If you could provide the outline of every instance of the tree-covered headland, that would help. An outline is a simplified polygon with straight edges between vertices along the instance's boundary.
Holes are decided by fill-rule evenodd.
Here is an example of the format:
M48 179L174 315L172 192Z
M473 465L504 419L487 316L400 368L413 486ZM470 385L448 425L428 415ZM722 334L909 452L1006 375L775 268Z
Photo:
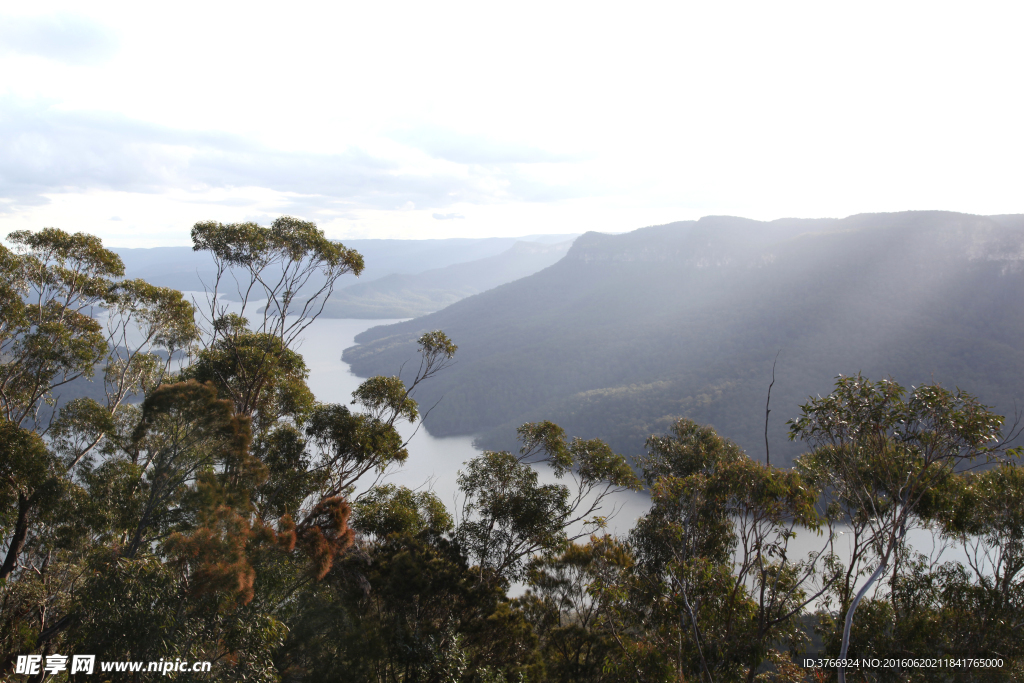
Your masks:
M638 453L650 435L667 432L681 417L712 426L751 453L764 452L764 396L776 367L768 434L774 463L791 465L805 445L787 440L786 425L807 397L829 394L834 376L859 372L876 379L892 376L908 386L935 383L966 389L1006 416L1024 403L1024 306L1024 215L982 216L940 211L912 211L831 219L782 219L764 222L722 215L643 228L616 235L589 232L577 238L564 258L543 271L465 299L427 316L364 331L343 356L358 377L386 374L414 353L416 338L425 331L442 328L461 345L460 361L421 391L425 405L445 397L425 421L434 436L472 435L480 445L493 450L515 449L515 428L526 422L553 420L571 433L602 439L620 453Z
M363 270L362 256L326 238L312 223L282 217L271 225L200 223L193 230L194 246L213 262L208 298L199 306L174 290L124 278L122 261L92 236L53 229L12 233L0 251L0 673L13 681L16 656L85 653L106 660L208 660L214 669L203 681L497 682L502 681L1006 681L1024 678L1024 479L1012 446L1013 427L973 396L930 383L906 390L894 381L841 376L827 396L810 400L789 424L789 436L804 449L792 467L771 466L693 420L680 419L646 441L646 454L632 462L599 440L571 438L553 422L528 422L517 429L519 449L483 452L458 474L459 499L451 509L433 493L381 483L380 476L410 457L396 425L421 419L417 391L445 373L458 348L441 330L421 333L406 378L383 375L366 379L348 405L321 404L307 387L308 369L296 347L343 275ZM799 663L807 652L816 656L999 659L999 668L804 669ZM606 532L612 495L643 488L651 492L651 508L625 536ZM916 552L907 535L923 532L967 558L964 562ZM41 674L33 680L149 680L146 674ZM792 544L797 532L819 539L816 551L799 553ZM554 474L554 484L540 480L540 463ZM222 303L227 287L240 304ZM91 392L71 391L91 379Z

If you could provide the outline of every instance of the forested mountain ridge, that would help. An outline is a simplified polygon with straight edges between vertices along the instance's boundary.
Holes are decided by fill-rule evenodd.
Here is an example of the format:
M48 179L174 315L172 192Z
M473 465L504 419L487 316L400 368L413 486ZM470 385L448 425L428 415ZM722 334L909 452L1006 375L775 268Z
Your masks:
M354 282L367 283L394 273L412 274L490 257L503 253L521 241L542 244L552 244L570 240L577 235L532 235L520 237L425 239L346 239L342 241L346 247L354 249L362 255L367 265L358 278L353 275L340 281L343 287ZM212 282L216 269L206 253L196 251L191 247L174 247L128 248L115 247L111 248L124 262L127 277L146 277L154 284L182 290L201 290L203 282Z
M439 310L463 298L529 275L556 262L565 255L571 244L570 240L554 244L521 241L513 244L508 250L496 255L412 274L394 273L373 281L354 284L334 293L325 305L323 316L334 318L402 318L415 317Z
M621 451L639 453L647 436L664 430L682 416L711 425L752 453L764 453L765 404L774 358L778 355L768 434L774 462L789 462L801 449L786 439L786 422L811 395L827 393L835 375L862 372L873 379L891 376L905 385L939 381L973 392L1005 414L1024 396L1024 309L1024 221L1021 216L979 216L931 211L858 215L843 219L757 221L723 216L657 226L619 235L583 234L560 262L534 275L459 302L427 317L366 331L343 356L358 375L376 374L412 356L413 341L423 330L444 329L460 346L460 363L425 391L425 404L443 398L426 422L435 435L476 434L485 447L509 447L515 426L531 420L552 419L572 433L605 439Z
M575 234L510 237L426 239L345 239L343 245L360 253L366 266L359 276L350 274L336 282L334 294L324 310L325 317L378 318L397 318L412 317L437 310L461 298L525 276L551 264L563 255ZM127 277L144 279L153 284L183 291L202 291L216 280L216 269L206 253L194 251L191 247L157 247L153 248L112 248L123 261ZM219 294L231 300L240 298L234 278L223 280ZM316 291L325 283L322 274L313 273L306 285L307 291ZM278 277L280 273L267 271L266 277ZM236 278L245 281L244 274L235 273Z

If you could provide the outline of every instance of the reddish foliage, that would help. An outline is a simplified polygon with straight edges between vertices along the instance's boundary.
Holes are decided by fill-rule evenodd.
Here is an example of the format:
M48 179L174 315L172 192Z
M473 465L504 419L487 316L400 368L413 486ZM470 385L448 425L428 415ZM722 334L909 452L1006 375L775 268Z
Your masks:
M340 496L325 499L318 503L298 527L297 534L300 545L313 562L313 574L319 581L329 572L335 559L354 544L354 531L347 525L352 510L348 503Z

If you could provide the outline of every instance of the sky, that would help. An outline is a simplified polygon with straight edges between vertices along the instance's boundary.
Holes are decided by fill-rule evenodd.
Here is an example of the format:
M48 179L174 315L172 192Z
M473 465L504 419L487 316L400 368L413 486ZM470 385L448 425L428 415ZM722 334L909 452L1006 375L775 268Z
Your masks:
M332 238L427 238L625 231L648 225L722 214L766 220L784 217L839 217L866 212L938 209L981 214L1024 213L1024 96L1019 31L1024 15L1022 3L880 2L661 2L655 3L549 2L114 3L0 2L0 233L49 226L99 235L109 247L190 245L189 230L197 221L268 223L281 214L313 220Z

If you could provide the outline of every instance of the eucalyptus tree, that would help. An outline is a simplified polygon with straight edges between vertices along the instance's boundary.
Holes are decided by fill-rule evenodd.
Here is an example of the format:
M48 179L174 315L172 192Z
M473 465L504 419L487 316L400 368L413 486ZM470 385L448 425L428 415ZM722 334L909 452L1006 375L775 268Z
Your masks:
M15 250L0 246L0 267L3 282L0 286L0 355L5 360L0 367L0 411L8 421L46 431L46 425L38 421L41 406L56 404L60 390L80 378L91 379L98 365L103 371L111 411L131 392L144 389L140 384L158 382L146 368L154 365L150 352L161 348L169 357L192 342L196 334L192 307L174 290L152 286L140 280L121 280L125 270L118 255L102 246L100 239L83 233L69 234L54 227L34 232L17 230L6 237ZM105 313L106 326L96 318Z
M228 307L219 298L227 292L241 300L238 315L244 317L251 306L261 307L253 332L277 337L285 347L291 347L302 332L320 314L338 279L347 274L359 275L365 265L359 252L327 239L314 223L285 216L275 220L269 228L253 223L222 224L215 222L199 222L192 228L193 250L210 252L215 264L214 281L205 284L209 294L204 316L210 332L211 344L219 336L230 332L216 323L227 314Z
M646 621L661 625L646 631L661 644L679 676L692 676L711 681L754 680L762 665L771 661L784 681L798 675L779 646L800 647L803 635L799 620L807 607L825 591L816 563L820 552L803 559L789 548L798 528L816 530L822 522L815 508L817 493L797 472L778 469L750 459L736 444L689 420L679 420L670 435L649 438L647 456L640 461L653 500L650 512L639 520L630 537L635 560L632 602Z
M363 269L360 254L328 240L314 224L285 217L265 228L252 224L199 224L192 230L196 250L209 250L217 267L206 310L199 317L203 331L192 363L177 376L178 385L204 386L232 405L232 419L251 428L251 442L234 458L235 464L221 463L197 471L183 485L174 506L178 519L162 542L161 553L185 570L193 589L222 596L221 610L229 611L233 628L256 615L272 624L301 628L306 617L297 608L314 594L356 542L349 523L356 484L369 473L376 477L407 459L406 445L395 427L400 420L417 421L420 412L413 396L416 386L449 364L457 347L440 331L421 336L419 371L408 386L396 377L369 378L352 396L358 408L317 402L307 385L308 369L298 349L303 331L315 320L339 276ZM241 304L232 309L219 298L231 280ZM274 652L282 643L267 644Z
M209 301L199 317L203 332L193 363L182 371L180 378L211 384L222 398L232 401L236 414L250 420L253 438L252 453L266 468L267 480L252 488L249 498L256 515L264 525L296 524L299 529L311 523L325 507L347 507L357 481L372 471L379 476L387 467L403 462L409 454L395 427L398 420L416 421L420 415L413 394L418 384L447 366L457 348L442 332L427 333L420 338L421 368L408 387L396 377L371 377L352 396L362 410L317 401L307 386L308 369L298 349L302 333L317 318L339 277L362 272L363 260L358 253L326 238L314 223L283 216L266 228L253 223L229 224L197 223L191 232L195 250L209 252L216 266L214 282L207 283ZM239 301L234 309L221 299L226 292Z
M4 273L0 293L0 411L5 422L50 436L51 476L75 486L76 468L109 434L127 396L153 390L167 374L173 354L196 339L192 306L176 291L152 286L140 280L121 280L124 271L119 256L103 247L99 238L81 233L70 234L52 227L36 232L17 231L7 235L15 250L0 246L0 268ZM16 567L38 498L27 482L34 479L12 471L4 484L18 489L16 520L3 542L7 549L3 567L6 576ZM61 392L93 377L97 369L103 370L104 403L85 397L60 404ZM43 415L58 408L57 419ZM39 465L36 459L25 467Z
M814 449L796 461L799 472L829 497L832 518L848 522L866 534L864 547L875 569L854 596L851 584L843 591L841 608L846 612L838 659L847 658L855 609L877 580L891 569L894 583L905 551L906 534L915 525L934 513L938 502L956 481L957 472L1000 457L1003 420L974 397L959 390L953 392L936 385L924 385L909 392L891 380L872 382L859 375L838 378L833 393L801 405L801 415L790 423L790 438L807 441ZM845 681L845 669L838 669L839 681ZM847 572L848 581L856 577L856 572Z
M124 270L119 257L94 236L47 228L36 232L16 231L6 237L13 249L0 246L0 413L4 476L0 478L0 523L3 557L0 567L0 594L4 605L0 636L5 648L28 642L44 648L68 626L67 596L82 567L72 550L99 539L91 522L104 502L87 483L94 463L115 438L118 427L132 424L138 411L125 403L128 397L153 391L168 374L174 354L196 338L192 307L178 292L122 278ZM102 392L86 389L98 370L102 376Z
M966 473L959 477L951 496L935 511L943 533L960 545L967 561L943 567L941 574L943 614L947 619L944 630L948 635L951 656L1004 657L1008 669L1015 666L1017 675L1024 673L1024 469L1018 463L1008 462L984 471Z
M506 594L513 583L537 575L538 564L573 551L573 541L603 525L602 508L610 494L640 485L625 460L599 441L571 440L553 423L526 424L519 431L524 444L520 454L486 453L469 462L459 478L462 503L453 517L433 493L381 484L354 499L352 524L359 534L355 548L317 590L302 593L292 635L282 648L282 665L326 672L355 681L484 681L515 680L523 674L530 680L545 680L530 609ZM392 407L380 413L384 404L368 405L368 413L384 420L403 407L411 407L404 392L383 392ZM548 464L556 478L573 482L543 484L533 464ZM445 348L442 335L434 333L420 342L428 348ZM358 474L372 464L355 458L345 470ZM437 366L426 357L417 377ZM548 643L563 636L545 631ZM373 470L389 464L379 458Z
M7 419L0 426L0 475L0 524L3 534L0 641L5 652L50 652L62 642L126 658L176 656L234 662L221 679L274 680L277 676L269 657L280 645L301 595L320 584L356 541L349 523L354 486L366 474L377 476L409 457L396 422L419 419L414 388L450 363L457 347L440 331L422 336L420 369L409 387L396 378L371 378L354 395L356 407L318 404L306 384L308 370L296 347L339 277L363 269L359 254L329 240L311 223L283 217L270 226L201 224L193 230L197 249L209 249L218 267L209 309L198 314L181 293L122 278L121 261L94 237L55 230L12 233L15 250L0 249L0 264L6 276L0 284L0 408ZM60 392L101 370L104 391L61 403ZM242 296L242 311L227 311L219 297L226 278L234 279ZM45 419L48 405L60 408L53 419ZM192 360L176 372L180 357ZM123 608L109 611L108 600Z
M587 536L604 525L605 517L598 514L611 494L628 490L639 490L640 482L625 459L599 440L567 439L564 430L550 422L527 423L517 430L523 445L518 454L486 451L468 463L465 471L459 473L458 483L462 498L456 536L464 551L475 565L481 579L507 584L526 578L529 560L543 554L564 550L570 542ZM572 487L561 483L541 484L535 465L546 465L556 479L569 478Z
M516 600L516 606L523 612L539 638L539 648L545 664L546 680L592 682L638 679L635 669L629 667L629 655L624 652L629 646L624 640L630 638L618 628L623 619L616 609L623 603L617 597L625 583L625 575L633 567L633 559L625 543L611 535L603 534L570 544L563 552L546 554L532 560L528 567L527 592Z
M418 384L448 366L457 348L442 332L431 332L420 337L420 370L408 386L396 377L371 377L352 396L361 410L317 401L307 386L308 369L298 350L302 333L316 320L339 277L362 272L363 260L358 253L326 238L314 223L283 216L266 228L255 224L197 223L191 232L195 250L209 252L216 266L214 282L206 283L210 297L199 318L203 331L193 363L182 370L179 379L209 383L221 398L231 401L236 415L249 421L252 431L251 455L260 463L262 475L235 504L239 512L252 519L251 524L306 545L315 566L314 577L320 580L352 541L347 522L357 481L371 472L377 476L409 457L395 424L400 420L416 421L420 414L413 394ZM234 309L222 300L225 292L239 301ZM305 580L297 573L283 595Z

